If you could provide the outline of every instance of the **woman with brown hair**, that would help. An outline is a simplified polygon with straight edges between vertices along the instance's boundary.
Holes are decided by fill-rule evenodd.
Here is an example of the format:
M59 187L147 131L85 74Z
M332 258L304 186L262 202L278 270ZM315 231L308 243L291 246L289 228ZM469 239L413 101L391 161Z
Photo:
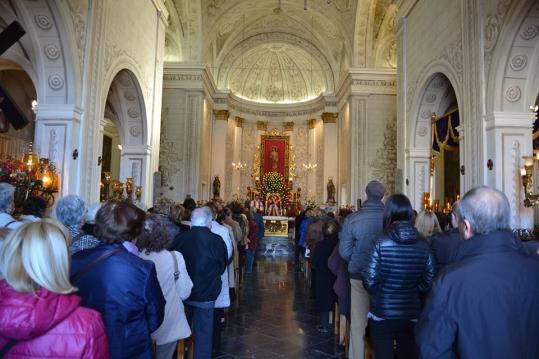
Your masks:
M155 266L152 262L146 261L128 252L123 244L130 243L142 233L146 213L133 204L126 202L111 201L104 204L96 214L95 234L101 244L94 248L78 252L72 256L71 281L78 289L84 305L98 311L102 314L107 333L111 357L115 358L152 358L152 341L150 333L155 331L163 322L165 301L157 277Z
M156 268L158 280L166 300L164 321L158 329L152 333L152 337L156 342L156 359L171 359L176 347L176 341L189 337L191 333L186 317L182 301L186 300L190 295L193 284L188 274L183 256L178 251L167 251L170 241L166 227L159 215L148 215L145 220L143 232L137 239L136 244L141 251L140 258L154 262Z

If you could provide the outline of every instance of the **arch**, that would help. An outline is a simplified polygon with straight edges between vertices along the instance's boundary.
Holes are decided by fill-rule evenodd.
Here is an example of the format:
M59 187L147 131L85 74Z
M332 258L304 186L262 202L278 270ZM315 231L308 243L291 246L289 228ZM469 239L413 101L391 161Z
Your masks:
M412 109L408 115L408 142L406 148L412 150L430 148L431 144L429 140L430 136L430 117L433 111L437 113L436 104L441 100L439 96L435 94L437 99L432 102L428 102L426 97L429 89L433 92L437 92L434 82L437 76L441 75L447 79L455 94L457 103L462 104L461 90L456 73L450 65L441 59L428 66L418 78L418 83L421 84L413 101Z
M21 23L26 33L20 40L3 54L2 58L8 59L16 63L26 71L35 85L39 104L73 104L79 97L80 89L79 74L75 62L73 32L66 30L68 26L61 13L59 6L56 2L43 1L33 2L31 6L27 6L22 2L0 2L0 29L15 20Z
M486 103L487 113L502 112L529 112L529 106L534 103L539 82L539 4L533 0L526 1L518 2L509 10L508 18L501 29L496 28L496 34L499 30L498 42L494 50L488 76Z
M122 140L124 144L131 146L146 146L149 144L148 117L146 101L139 79L143 78L135 65L131 61L124 58L119 58L116 65L112 66L105 76L101 105L98 114L104 114L106 109L106 102L111 92L113 93L113 107L116 112L117 118L113 119L120 130Z

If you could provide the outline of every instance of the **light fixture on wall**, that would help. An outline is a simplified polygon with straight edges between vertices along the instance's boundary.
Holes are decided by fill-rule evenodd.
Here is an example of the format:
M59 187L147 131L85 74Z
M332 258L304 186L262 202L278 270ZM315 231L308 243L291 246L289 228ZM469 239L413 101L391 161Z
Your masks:
M315 163L308 162L307 164L305 163L302 164L304 171L308 172L312 172L313 170L317 168L318 165Z
M237 163L233 162L232 165L233 169L237 170L241 172L248 170L247 169L247 165L246 163L238 162Z
M37 100L33 100L31 103L31 109L35 116L36 115L37 115L38 108L38 104Z

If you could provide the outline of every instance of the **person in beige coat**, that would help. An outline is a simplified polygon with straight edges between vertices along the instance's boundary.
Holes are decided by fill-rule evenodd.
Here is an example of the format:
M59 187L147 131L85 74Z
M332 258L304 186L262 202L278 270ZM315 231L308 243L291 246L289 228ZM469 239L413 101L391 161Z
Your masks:
M170 243L166 226L157 215L148 215L145 220L143 233L136 239L136 244L140 251L140 258L151 261L155 264L158 280L166 300L164 321L158 329L152 333L152 339L156 341L156 359L168 359L172 358L178 340L186 338L192 334L187 321L182 301L190 296L193 283L187 271L184 259L181 253L167 250Z

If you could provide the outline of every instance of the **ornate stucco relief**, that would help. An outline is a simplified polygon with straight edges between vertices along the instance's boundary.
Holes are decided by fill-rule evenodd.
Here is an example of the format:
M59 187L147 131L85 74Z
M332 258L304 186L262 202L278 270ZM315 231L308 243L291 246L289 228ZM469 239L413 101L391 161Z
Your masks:
M397 167L397 122L395 117L387 122L384 133L383 143L376 152L376 157L368 163L372 168L372 176L385 184L386 188L389 193L394 193L395 189L395 170Z

